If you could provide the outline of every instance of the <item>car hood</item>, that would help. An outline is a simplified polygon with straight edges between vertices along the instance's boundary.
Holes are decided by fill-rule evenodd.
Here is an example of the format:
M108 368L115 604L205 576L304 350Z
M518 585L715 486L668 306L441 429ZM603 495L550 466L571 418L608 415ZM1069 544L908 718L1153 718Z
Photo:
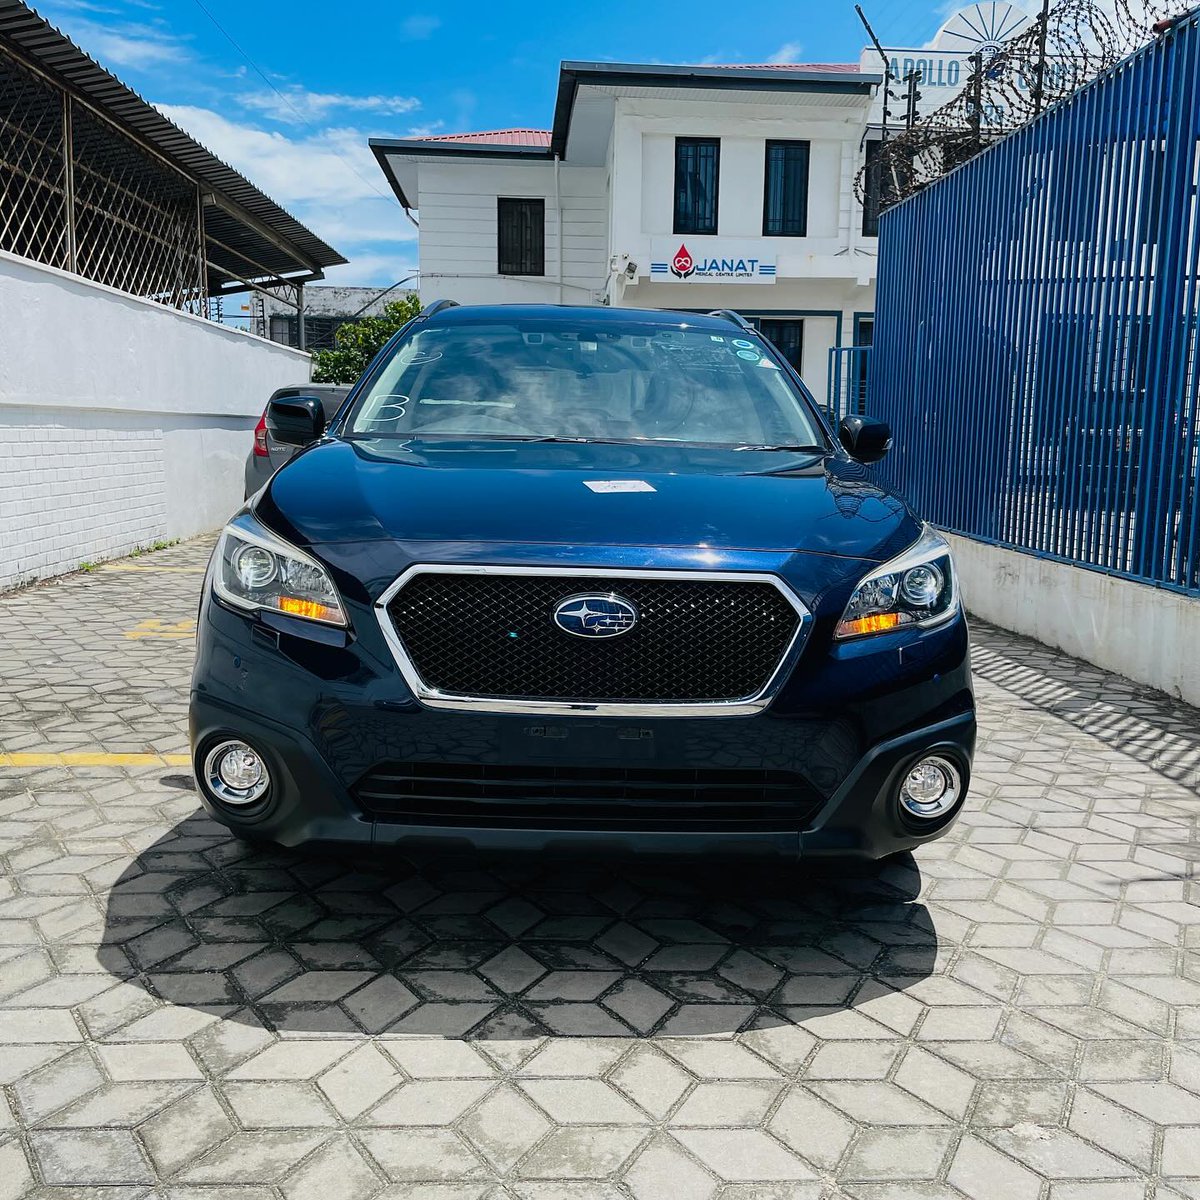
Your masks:
M329 439L307 449L283 466L257 500L256 515L295 544L303 546L378 540L531 544L693 547L731 550L804 551L862 559L885 560L914 542L921 524L903 499L876 484L869 469L839 457L787 452L739 451L676 446L587 443L425 442Z

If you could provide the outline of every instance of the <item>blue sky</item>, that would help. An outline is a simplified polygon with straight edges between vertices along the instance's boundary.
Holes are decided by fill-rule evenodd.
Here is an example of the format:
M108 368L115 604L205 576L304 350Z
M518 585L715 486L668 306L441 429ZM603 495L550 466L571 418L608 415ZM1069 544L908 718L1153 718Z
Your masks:
M416 269L415 231L403 216L366 146L369 136L404 136L519 126L546 128L550 121L561 58L647 62L856 61L865 39L850 0L785 4L746 0L547 2L502 3L461 0L455 5L403 7L381 0L289 0L282 4L248 4L217 0L33 0L33 6L83 48L352 260L328 273L332 282L388 285ZM940 6L923 0L869 0L863 5L885 44L922 45L941 22ZM223 35L204 10L213 14L244 54Z

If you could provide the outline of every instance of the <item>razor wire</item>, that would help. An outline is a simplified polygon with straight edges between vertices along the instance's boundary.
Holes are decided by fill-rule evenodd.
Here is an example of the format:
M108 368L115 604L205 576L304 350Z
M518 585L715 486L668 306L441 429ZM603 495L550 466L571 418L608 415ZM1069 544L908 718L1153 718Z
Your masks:
M929 113L916 117L875 145L855 178L855 194L861 203L882 210L928 186L996 140L1017 129L1138 49L1152 38L1157 23L1182 15L1180 0L1061 0L1046 4L1030 25L993 55L969 55L970 70L964 87L952 100ZM889 99L902 100L903 92L890 90L899 80L887 72L884 83ZM920 87L920 75L912 83Z

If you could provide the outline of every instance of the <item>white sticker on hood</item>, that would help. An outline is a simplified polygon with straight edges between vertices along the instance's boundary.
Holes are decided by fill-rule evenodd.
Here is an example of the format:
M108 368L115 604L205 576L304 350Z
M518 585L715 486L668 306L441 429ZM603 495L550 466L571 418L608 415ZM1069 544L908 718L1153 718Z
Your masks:
M584 485L595 493L650 492L656 492L655 488L647 482L642 480L585 480Z

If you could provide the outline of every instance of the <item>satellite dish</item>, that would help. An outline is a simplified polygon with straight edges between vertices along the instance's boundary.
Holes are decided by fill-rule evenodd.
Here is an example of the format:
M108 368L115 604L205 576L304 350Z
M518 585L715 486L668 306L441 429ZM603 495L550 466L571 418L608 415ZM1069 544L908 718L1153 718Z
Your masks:
M1026 29L1034 20L1028 12L1004 0L988 0L963 9L949 17L939 31L934 41L934 47L939 50L965 57L979 52L986 62L1000 52L1009 40Z

